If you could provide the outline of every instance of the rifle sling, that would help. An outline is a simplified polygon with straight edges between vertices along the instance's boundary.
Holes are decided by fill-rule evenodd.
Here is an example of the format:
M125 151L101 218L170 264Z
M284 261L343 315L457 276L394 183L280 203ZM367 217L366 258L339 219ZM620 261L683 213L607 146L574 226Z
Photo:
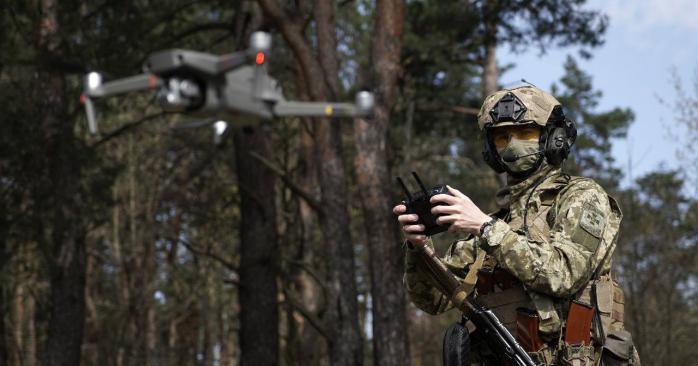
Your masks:
M452 300L456 306L460 308L462 303L465 299L465 298L471 294L476 284L478 277L478 272L482 267L487 253L483 250L478 250L477 256L473 264L470 265L468 272L452 295Z

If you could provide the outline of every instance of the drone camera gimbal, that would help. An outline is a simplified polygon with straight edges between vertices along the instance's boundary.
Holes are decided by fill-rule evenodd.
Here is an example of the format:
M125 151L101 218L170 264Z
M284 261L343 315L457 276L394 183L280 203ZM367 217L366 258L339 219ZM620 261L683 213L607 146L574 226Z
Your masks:
M364 91L357 93L355 103L298 102L285 100L277 81L267 74L265 62L271 49L271 35L264 32L254 32L250 38L250 47L246 50L220 56L196 51L176 49L155 52L148 57L143 66L145 73L103 83L101 74L94 72L87 74L84 81L85 87L80 101L85 105L88 124L91 133L98 133L93 98L107 97L142 90L157 90L156 101L164 110L208 117L211 122L234 117L233 125L240 126L253 123L263 119L286 116L357 117L369 115L374 105L373 93Z

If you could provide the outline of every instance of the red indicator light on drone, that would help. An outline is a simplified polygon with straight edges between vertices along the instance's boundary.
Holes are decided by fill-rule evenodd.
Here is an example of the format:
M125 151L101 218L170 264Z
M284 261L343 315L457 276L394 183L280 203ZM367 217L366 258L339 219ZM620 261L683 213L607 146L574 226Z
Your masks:
M85 94L81 94L80 96L80 100L79 98L81 104L84 104L86 100L86 96Z
M149 89L153 89L153 88L157 87L158 81L157 77L153 75L149 75L147 81L147 85Z
M265 56L263 52L259 52L256 54L256 58L255 61L257 65L259 65L263 64L265 60Z

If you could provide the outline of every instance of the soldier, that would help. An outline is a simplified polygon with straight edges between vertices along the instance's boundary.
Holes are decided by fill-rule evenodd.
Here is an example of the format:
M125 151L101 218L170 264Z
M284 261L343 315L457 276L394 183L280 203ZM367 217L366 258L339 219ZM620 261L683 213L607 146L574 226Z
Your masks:
M535 87L525 86L497 92L487 97L478 115L478 124L483 136L483 158L498 173L506 172L508 184L496 194L496 201L502 209L490 215L483 213L466 195L449 186L450 195L443 194L432 197L431 203L442 203L431 210L438 215L437 224L450 225L449 231L462 234L465 238L452 244L442 260L455 275L464 279L469 271L478 279L471 294L478 302L490 308L537 363L548 365L596 365L603 355L606 364L640 364L629 334L623 328L623 293L610 274L611 263L622 215L617 203L593 179L570 176L562 172L560 166L567 157L576 137L576 125L564 115L561 104L551 95ZM425 228L417 223L417 215L407 213L404 204L393 208L406 239L404 283L412 303L429 314L439 314L453 307L448 298L439 292L422 261L420 246L432 246L431 240L421 233ZM488 349L477 329L468 323L472 345L471 364L492 365L500 361Z

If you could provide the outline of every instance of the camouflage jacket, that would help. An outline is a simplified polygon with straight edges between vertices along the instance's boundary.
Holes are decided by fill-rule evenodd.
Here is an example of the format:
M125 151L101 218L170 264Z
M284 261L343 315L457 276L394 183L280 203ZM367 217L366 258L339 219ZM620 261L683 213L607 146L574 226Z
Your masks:
M457 276L464 277L469 264L473 263L479 250L485 250L490 258L496 260L496 265L519 280L526 299L539 314L541 321L539 329L542 333L553 334L560 330L560 304L564 298L568 300L587 284L597 270L601 276L609 271L622 215L615 201L594 180L561 174L560 170L544 165L536 174L523 182L503 188L497 195L497 201L502 209L491 216L499 218L481 238L471 236L453 243L442 260ZM406 249L404 283L410 298L416 306L430 314L442 313L452 307L447 298L434 287L425 270L420 267L420 259L414 250ZM524 229L524 212L528 203L527 218L528 235Z

